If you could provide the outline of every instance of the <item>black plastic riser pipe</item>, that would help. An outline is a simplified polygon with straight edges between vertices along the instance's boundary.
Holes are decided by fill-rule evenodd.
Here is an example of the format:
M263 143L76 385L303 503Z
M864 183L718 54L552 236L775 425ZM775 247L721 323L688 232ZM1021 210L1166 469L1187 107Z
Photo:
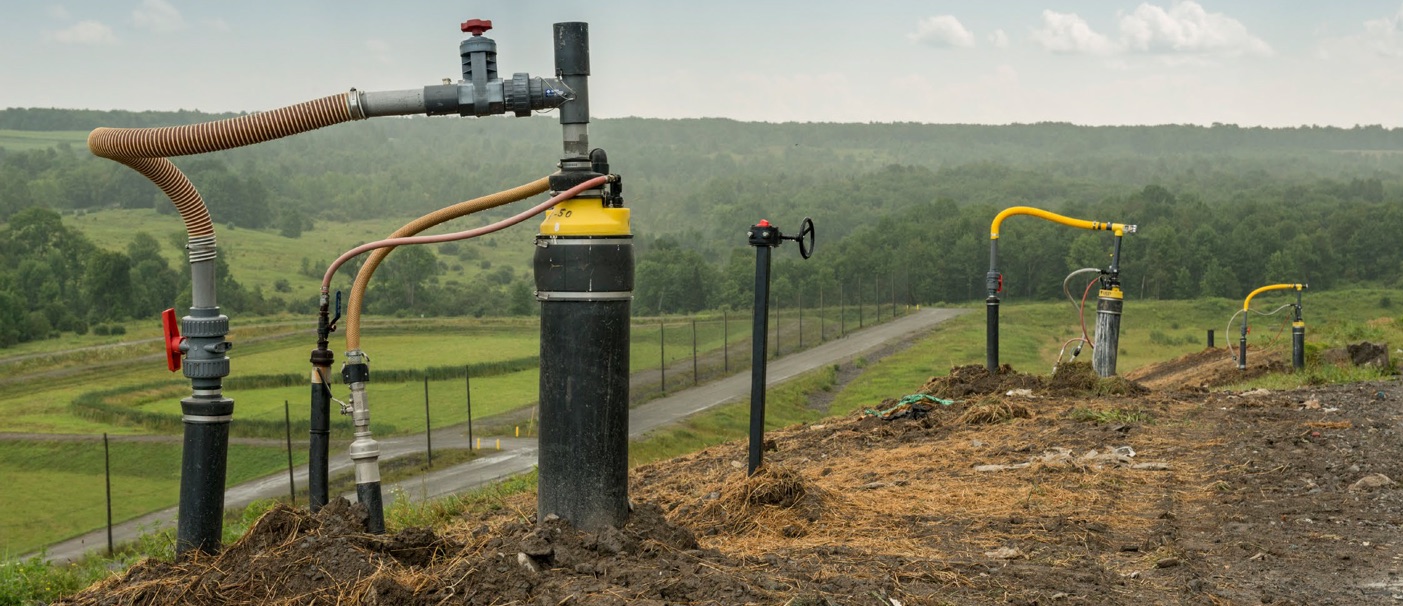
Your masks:
M1116 375L1119 330L1124 299L1107 297L1098 298L1096 326L1094 336L1093 367L1096 373L1102 377L1110 377Z
M999 364L999 298L991 296L986 301L986 369L991 373L997 373Z
M1245 326L1241 335L1238 353L1238 366L1239 370L1245 370L1247 365L1247 334Z
M322 378L329 376L329 368L317 367L314 371L311 388L310 413L308 485L310 508L313 513L326 505L329 499L328 486L330 416L330 392Z
M1292 366L1295 371L1302 371L1304 368L1304 343L1305 329L1304 324L1293 324L1292 331Z
M756 246L755 294L753 309L751 395L749 433L748 474L753 475L762 464L766 398L766 389L768 318L768 304L772 248L766 246Z
M234 405L233 400L226 398L211 400L191 398L181 400L184 424L180 493L177 523L177 554L194 548L210 554L218 551L221 543L229 425Z
M537 238L535 272L541 315L538 516L554 514L586 532L621 526L628 518L628 493L627 489L631 294L633 286L632 237L561 238Z
M366 525L368 534L381 534L385 532L384 512L381 484L378 480L373 482L361 483L356 484L357 500L366 507L368 516Z

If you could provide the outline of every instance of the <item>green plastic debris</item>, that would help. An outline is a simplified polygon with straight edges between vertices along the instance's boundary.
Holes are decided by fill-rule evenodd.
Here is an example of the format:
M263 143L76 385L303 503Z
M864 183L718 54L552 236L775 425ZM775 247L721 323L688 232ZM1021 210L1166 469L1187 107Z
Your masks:
M937 403L943 406L950 406L956 401L937 398L926 394L910 394L900 399L894 406L880 411L870 408L864 410L864 415L880 417L885 420L890 420L907 417L918 418L922 417L935 408L930 403Z

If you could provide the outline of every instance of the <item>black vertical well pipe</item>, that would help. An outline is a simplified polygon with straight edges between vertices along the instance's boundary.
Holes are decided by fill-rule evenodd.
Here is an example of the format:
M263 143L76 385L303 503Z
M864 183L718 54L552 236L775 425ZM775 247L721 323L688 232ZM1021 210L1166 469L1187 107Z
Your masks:
M1207 329L1207 348L1215 348L1215 334L1213 329Z
M750 412L748 473L753 475L761 465L762 460L765 408L767 358L768 306L771 258L772 248L767 245L757 245L756 250L755 290L754 295L752 341L752 371Z
M180 497L177 522L177 553L183 553L193 548L209 553L218 551L221 543L229 425L234 406L233 400L226 398L207 399L198 397L189 397L181 400L184 430L182 457Z
M1093 354L1093 367L1098 376L1109 377L1116 375L1118 352L1118 338L1124 299L1119 289L1105 291L1098 297Z
M326 349L319 349L312 352L313 372L311 382L309 432L308 496L311 511L316 512L328 503L329 452L330 430L330 409L331 395L327 383L333 358L333 353Z
M1304 347L1305 325L1302 316L1302 312L1300 300L1300 291L1298 288L1297 293L1298 302L1294 307L1294 315L1292 327L1292 365L1294 370L1298 372L1304 370Z
M1245 370L1247 366L1247 345L1248 329L1246 312L1245 310L1241 329L1238 356L1238 366L1239 370Z
M555 514L582 529L595 530L623 524L628 514L627 486L630 313L634 269L631 237L584 237L556 238L538 235L535 259L537 296L541 301L540 408L538 516Z
M986 300L986 369L991 373L997 373L999 364L999 307L1000 301L997 296L989 296Z

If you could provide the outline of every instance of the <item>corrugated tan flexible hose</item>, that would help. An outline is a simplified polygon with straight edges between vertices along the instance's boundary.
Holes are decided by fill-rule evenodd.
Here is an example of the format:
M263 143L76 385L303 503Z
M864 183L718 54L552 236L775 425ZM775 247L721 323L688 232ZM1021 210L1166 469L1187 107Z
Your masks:
M265 112L200 124L154 128L97 128L88 137L88 145L93 154L126 164L152 181L172 200L185 223L190 237L213 236L214 228L207 209L199 193L179 169L166 157L205 153L255 144L362 118L352 113L352 91Z
M548 176L535 181L504 191L449 206L423 216L403 226L391 234L390 238L413 236L427 229L460 217L520 200L545 192L549 187ZM370 279L378 266L395 247L386 247L373 250L357 273L351 290L346 312L346 350L351 351L359 350L361 309L362 301Z

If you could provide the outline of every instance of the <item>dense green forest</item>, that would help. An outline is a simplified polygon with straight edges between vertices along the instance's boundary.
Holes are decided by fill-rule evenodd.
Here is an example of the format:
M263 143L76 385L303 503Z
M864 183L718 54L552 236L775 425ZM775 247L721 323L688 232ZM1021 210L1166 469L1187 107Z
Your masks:
M1023 203L1083 218L1139 224L1140 232L1126 237L1122 272L1128 296L1148 298L1236 297L1265 282L1308 280L1315 289L1341 284L1399 285L1403 254L1393 241L1403 228L1403 130L1376 127L1263 129L1232 126L1081 127L1054 123L1004 126L904 124L764 124L721 120L614 119L592 124L591 141L608 149L614 170L624 175L639 245L635 313L652 314L749 307L754 263L744 229L762 217L792 230L808 215L818 224L818 253L807 263L785 248L776 256L775 297L783 306L856 299L926 303L982 300L991 219L1002 208ZM524 183L554 170L560 131L554 120L412 118L352 123L249 148L175 160L205 195L218 227L269 231L290 239L355 218L416 215L477 195ZM125 252L100 248L63 224L61 215L121 208L173 209L156 188L132 171L69 143L6 145L6 133L80 131L95 127L176 124L226 117L188 112L105 112L11 108L0 115L0 347L150 313L180 301L184 278L158 251L180 245L135 233ZM466 283L437 280L446 263L472 262L483 243L465 242L392 254L367 300L370 313L459 314L528 314L534 311L526 267L497 266ZM1009 299L1061 297L1061 278L1073 268L1107 265L1112 237L1015 216L1002 229L1000 260ZM286 284L238 284L224 270L220 304L243 313L310 312L312 302L282 295ZM287 280L314 280L324 268L305 259L289 259ZM341 251L312 251L312 260L329 259Z

